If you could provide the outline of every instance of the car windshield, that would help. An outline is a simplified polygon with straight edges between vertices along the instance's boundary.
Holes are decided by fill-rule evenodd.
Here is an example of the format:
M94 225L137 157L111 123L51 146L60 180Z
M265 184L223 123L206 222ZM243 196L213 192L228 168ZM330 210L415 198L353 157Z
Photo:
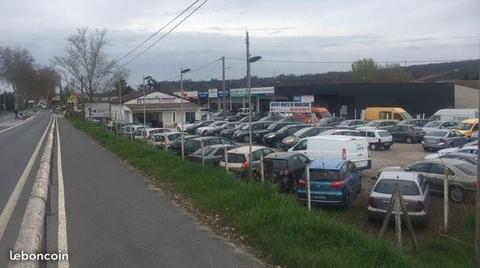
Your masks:
M275 171L282 170L286 169L287 165L287 161L284 159L266 159L264 160L265 170L268 171Z
M312 127L305 127L307 128L303 128L295 132L293 135L299 137L303 137L303 135L312 129L314 128Z
M404 195L420 195L420 192L415 182L411 181L400 180L388 179L381 179L377 184L374 189L374 193L375 192L383 194L392 194L392 193L395 183L399 183L401 193Z
M191 152L196 150L201 147L201 142L197 140L189 140L184 143L184 145L185 149Z
M338 170L310 170L310 179L313 181L325 181L330 182L337 181L341 180L340 177Z
M431 122L430 122L426 124L425 123L425 127L437 127L441 125L443 123L440 121L433 121Z
M454 166L466 174L470 176L475 176L477 173L477 169L474 165L466 163L461 163Z
M210 125L211 127L215 127L220 126L226 123L224 122L223 122L219 121L221 122L216 122Z
M411 119L406 119L399 123L399 125L410 125L414 124L415 120Z
M289 125L285 126L281 128L276 132L278 133L285 133L291 126L292 125Z
M426 136L440 137L444 137L446 136L448 132L442 131L430 131Z
M227 159L229 163L243 163L247 160L246 159L244 154L232 153L227 153Z
M372 121L370 122L365 126L371 127L375 127L378 126L381 121Z
M338 126L341 126L339 127L344 126L348 126L348 124L352 121L347 120L345 121L340 122Z
M208 155L216 149L211 147L207 147L203 149L205 157L207 155ZM192 154L200 156L202 155L202 149L200 149L196 151Z
M463 123L459 124L456 128L458 130L470 130L472 128L473 124L471 123Z

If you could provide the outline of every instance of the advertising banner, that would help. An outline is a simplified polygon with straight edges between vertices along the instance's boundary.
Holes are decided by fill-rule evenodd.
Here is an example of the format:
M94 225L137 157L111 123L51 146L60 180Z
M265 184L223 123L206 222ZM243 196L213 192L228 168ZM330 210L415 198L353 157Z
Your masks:
M296 113L310 113L311 111L311 103L309 102L270 102L270 112L275 112Z

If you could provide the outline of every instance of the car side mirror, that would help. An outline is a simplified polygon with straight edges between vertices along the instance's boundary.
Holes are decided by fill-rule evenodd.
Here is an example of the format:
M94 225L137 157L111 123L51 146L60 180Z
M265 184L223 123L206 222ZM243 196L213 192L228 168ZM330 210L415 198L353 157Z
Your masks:
M378 180L378 177L376 176L372 176L370 179L374 181Z

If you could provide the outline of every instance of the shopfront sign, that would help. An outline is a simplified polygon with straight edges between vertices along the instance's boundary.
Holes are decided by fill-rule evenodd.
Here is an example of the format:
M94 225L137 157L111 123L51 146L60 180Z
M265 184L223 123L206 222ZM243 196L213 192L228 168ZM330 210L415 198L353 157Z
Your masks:
M154 93L147 94L144 99L144 97L142 96L138 97L135 99L125 102L125 104L141 104L146 103L146 104L167 103L181 103L181 98L171 95L159 92L152 92Z
M254 87L256 88L251 88L251 94L254 95L273 95L275 94L274 87ZM233 97L242 97L247 96L248 92L248 89L246 88L233 88L235 89L230 89L230 96Z
M314 95L304 95L300 96L294 96L294 101L297 102L310 102L310 103L314 102Z
M218 94L217 89L208 89L208 97L211 98L217 98L218 96Z
M311 111L311 102L270 102L270 112L275 112L294 113L310 113Z

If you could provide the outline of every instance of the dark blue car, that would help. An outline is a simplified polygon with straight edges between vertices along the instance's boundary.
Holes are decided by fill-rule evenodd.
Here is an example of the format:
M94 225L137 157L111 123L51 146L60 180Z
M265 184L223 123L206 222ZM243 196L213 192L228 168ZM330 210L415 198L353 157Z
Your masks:
M361 174L353 162L345 160L314 160L309 166L310 174L311 204L339 206L345 208L349 208L353 199L361 190ZM301 201L307 201L307 193L305 175L298 181L297 196Z

